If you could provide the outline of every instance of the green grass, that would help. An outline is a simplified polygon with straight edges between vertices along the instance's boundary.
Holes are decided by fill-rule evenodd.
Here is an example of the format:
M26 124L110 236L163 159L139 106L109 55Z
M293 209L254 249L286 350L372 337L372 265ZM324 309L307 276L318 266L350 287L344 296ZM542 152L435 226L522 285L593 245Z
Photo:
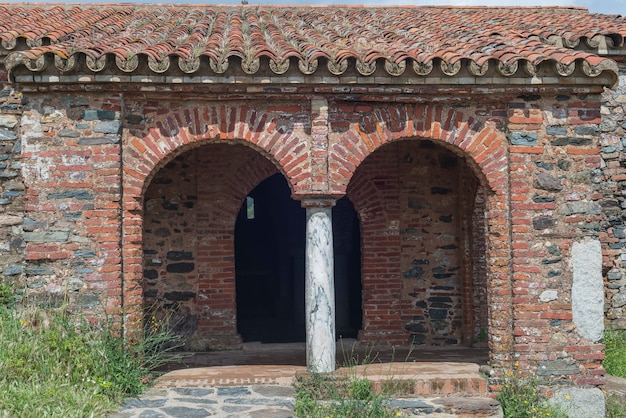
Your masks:
M505 418L536 418L540 417L567 418L567 415L556 408L548 404L547 398L538 388L538 382L531 376L522 376L515 372L509 371L505 375L501 391L497 394L497 399L502 407Z
M604 342L606 346L605 351L605 358L603 362L603 366L608 374L619 377L626 378L626 331L621 331L607 330L604 334Z
M153 377L152 369L162 363L164 358L161 346L172 338L168 332L158 329L137 345L129 346L105 324L101 327L88 324L87 322L73 317L64 308L53 311L30 307L15 308L3 289L0 306L0 416L15 417L80 417L103 416L117 409L120 402L129 397L142 393Z
M604 342L606 346L605 351L605 358L603 362L603 366L608 374L619 377L626 378L626 331L622 330L620 331L607 329L604 334ZM619 418L626 417L626 402L617 396L609 394L606 402L607 418Z
M345 378L329 374L312 373L311 375L300 379L295 383L295 407L294 412L297 417L312 418L388 418L402 416L399 411L388 406L389 397L382 393L377 393L368 379L355 376Z
M611 395L609 394L606 399L606 418L622 418L626 417L626 402L622 399L615 395Z

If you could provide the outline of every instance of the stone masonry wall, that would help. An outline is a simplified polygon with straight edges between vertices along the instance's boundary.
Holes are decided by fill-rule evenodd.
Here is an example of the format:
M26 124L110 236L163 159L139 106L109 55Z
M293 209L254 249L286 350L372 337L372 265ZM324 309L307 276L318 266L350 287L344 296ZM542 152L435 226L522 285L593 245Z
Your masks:
M22 111L22 95L16 92L12 85L3 85L0 95L0 268L5 282L14 284L16 289L19 293L18 299L22 298L24 284L22 280L22 273L24 273L23 256L23 240L22 225L24 221L24 211L25 189L21 176L21 157L20 122ZM0 79L7 80L7 75L4 70L0 70ZM33 270L27 270L25 274L34 274Z
M178 332L189 339L187 343L190 349L201 350L238 346L240 340L237 334L235 304L234 224L240 207L247 194L261 181L276 172L276 167L260 154L246 147L211 144L191 150L177 157L156 173L145 195L144 226L144 304L148 307L155 303L161 303L176 310L173 318Z
M483 328L484 337L489 339L491 356L494 364L503 365L511 361L512 335L511 326L510 259L508 213L508 160L507 156L508 142L502 131L506 114L500 101L510 99L500 97L493 101L474 98L461 93L453 105L360 103L336 102L329 107L331 124L329 142L333 188L340 189L343 178L349 179L366 158L391 141L399 139L432 139L434 143L444 146L467 163L482 185L490 191L478 205L482 210L475 221L484 223L483 228L471 228L475 231L488 231L484 239L489 245L480 244L472 246L470 258L478 262L470 264L476 273L485 273L482 277L472 277L475 290L466 281L464 299L488 300L491 308L483 317L482 324L489 322L488 329ZM373 257L368 264L364 255L363 271L371 269L373 283L380 282L382 286L392 277L401 277L401 271L391 260L387 262ZM384 239L392 246L399 246L399 227L392 217L380 222L377 243L384 247ZM392 326L394 338L389 338L390 331L384 331L382 326L375 332L370 332L368 338L388 341L394 344L405 343L408 331L401 324ZM381 319L389 324L400 315L398 305L392 297L387 296L387 302L378 304L377 310L389 311ZM481 316L477 314L465 315L465 343L472 342L470 336L480 334L481 321L474 321ZM382 99L392 102L394 96L388 95ZM476 322L476 330L471 330L472 322ZM464 309L470 309L468 303L464 303ZM372 306L377 305L376 301L371 299ZM363 242L364 253L367 244ZM464 263L468 270L470 263Z
M26 189L25 219L23 228L24 254L24 279L30 300L57 303L65 298L88 318L101 318L105 314L119 313L122 306L120 233L121 229L120 144L122 123L120 119L120 98L113 96L60 94L56 95L26 95L21 123L22 159L22 172Z
M6 227L14 239L23 239L24 263L19 263L19 241L15 240L14 261L7 265L24 285L28 300L66 298L93 318L123 310L127 326L140 322L144 301L144 270L149 270L143 250L159 252L154 260L167 260L169 250L187 258L187 250L167 240L159 247L154 223L143 224L157 197L144 201L143 195L151 184L158 190L160 169L181 165L177 157L196 147L202 171L214 165L214 181L196 184L198 201L208 204L195 213L199 237L193 262L198 279L198 329L232 328L232 316L222 322L201 321L232 302L232 289L220 293L226 278L232 276L232 251L212 252L219 245L228 246L232 229L228 216L235 217L246 192L258 183L253 174L242 172L249 184L237 192L241 177L228 177L229 159L211 160L210 144L218 143L234 157L237 143L285 175L296 198L320 195L341 197L348 187L361 188L358 168L385 154L385 144L403 139L427 139L438 145L435 153L456 162L479 181L468 184L449 174L438 156L430 174L433 185L397 184L380 195L374 207L385 215L377 220L362 217L364 276L374 272L376 280L364 280L365 329L377 325L383 337L391 328L402 344L411 332L404 327L414 322L424 327L425 340L475 338L486 320L492 363L503 368L515 360L545 376L568 378L582 384L602 383L602 344L581 337L572 318L572 247L575 242L599 239L608 247L619 228L606 228L607 193L601 194L602 160L609 161L611 135L604 135L600 156L598 132L604 128L598 94L566 94L537 90L537 95L512 92L479 100L460 94L455 105L333 102L333 94L309 100L267 102L255 95L199 101L182 96L152 98L146 95L55 92L37 92L24 88L24 111L13 133L20 136L25 193L25 219L23 229ZM466 291L443 289L441 294L415 296L403 274L425 266L451 280L471 272L479 276L463 285ZM433 154L423 148L406 162L397 158L380 167L378 187L383 190L400 168L409 170L399 177L412 179ZM426 257L409 256L389 249L406 247L407 253L414 250L422 229L447 237L436 246L458 246L441 249L450 264L435 261L436 248ZM461 220L442 208L416 209L420 199L429 194L444 202L454 196L467 219ZM402 317L401 308L409 306L435 316L445 314L451 329L441 330L430 320ZM486 298L489 312L469 308L468 301L474 297ZM408 191L405 203L384 197L399 196L400 187ZM157 269L158 276L169 265L192 260L169 260ZM209 289L224 302L200 304L211 299ZM619 174L604 170L617 183ZM163 193L183 193L187 186ZM369 308L381 310L380 314L367 314ZM412 147L419 140L396 145ZM153 236L144 240L143 229ZM157 286L157 296L167 291ZM484 241L475 238L484 231Z
M597 127L596 135L601 136L601 152L602 162L601 177L597 177L597 187L602 196L601 204L603 216L600 236L603 246L603 270L605 282L605 313L607 326L618 329L626 329L626 182L626 63L622 62L620 66L620 84L615 90L607 90L603 96L602 109L602 123Z
M431 345L454 345L473 340L472 329L463 329L464 317L473 315L473 304L485 304L487 299L465 300L466 273L471 272L471 257L464 257L463 219L471 218L470 211L463 214L464 193L472 194L472 189L462 189L461 178L472 175L462 160L446 149L430 141L405 141L385 146L372 155L360 166L348 189L348 196L353 202L361 220L363 243L363 294L364 326L361 339L380 340L382 336L400 344ZM486 330L488 324L484 321L482 325Z
M572 320L572 244L584 240L598 238L602 216L597 185L600 180L600 159L597 133L600 125L600 97L596 95L561 95L544 99L532 96L522 96L508 104L508 135L511 142L510 157L513 293L514 336L515 340L514 352L517 360L542 376L571 378L580 384L601 384L604 371L601 366L603 345L596 341L584 340Z

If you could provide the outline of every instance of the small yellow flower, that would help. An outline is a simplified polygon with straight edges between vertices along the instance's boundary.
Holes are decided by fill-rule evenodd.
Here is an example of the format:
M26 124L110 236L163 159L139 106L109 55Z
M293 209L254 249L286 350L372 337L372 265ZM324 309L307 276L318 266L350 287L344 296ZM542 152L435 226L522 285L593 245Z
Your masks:
M565 397L566 399L570 399L572 397L570 395L566 395Z

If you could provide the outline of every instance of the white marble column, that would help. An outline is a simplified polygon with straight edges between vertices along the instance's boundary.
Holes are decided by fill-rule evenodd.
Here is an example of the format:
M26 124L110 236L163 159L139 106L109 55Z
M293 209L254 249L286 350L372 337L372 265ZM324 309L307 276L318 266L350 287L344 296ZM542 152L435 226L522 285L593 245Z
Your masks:
M305 306L307 365L309 371L322 373L335 371L336 348L335 343L335 309L333 243L332 222L332 203L327 205L323 207L306 205L306 247L305 270Z

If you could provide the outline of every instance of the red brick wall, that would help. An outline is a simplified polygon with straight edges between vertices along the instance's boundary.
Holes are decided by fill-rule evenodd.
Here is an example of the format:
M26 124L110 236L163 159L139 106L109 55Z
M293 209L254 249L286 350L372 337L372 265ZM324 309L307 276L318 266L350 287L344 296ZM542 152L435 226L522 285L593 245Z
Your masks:
M600 155L602 159L601 171L602 177L598 185L598 192L603 194L601 202L603 213L602 231L600 238L603 244L603 268L605 276L606 312L607 326L618 329L626 329L626 233L625 214L626 205L625 201L626 177L625 153L626 145L626 64L623 60L619 62L620 70L620 83L615 90L606 90L603 95L602 110L602 122L597 128L597 134L601 135L600 144Z
M473 310L472 315L465 315L465 322L469 335L472 335L476 346L483 346L487 343L489 316L489 306L487 297L488 283L487 279L486 250L486 226L485 222L486 204L485 188L480 186L476 188L476 195L474 205L474 210L469 227L469 245L466 249L466 256L471 257L471 293L466 292L466 298L470 298L471 302L468 300L464 303ZM471 178L464 178L472 183Z
M197 221L198 292L196 298L199 338L208 340L210 336L221 335L208 341L209 345L237 345L234 296L234 264L232 239L235 218L245 195L264 178L275 172L278 165L295 191L305 189L309 166L309 144L305 137L306 106L286 103L252 108L239 104L224 105L201 102L190 102L182 109L176 101L138 101L128 101L135 123L129 125L129 136L125 138L124 161L125 178L124 219L125 285L126 305L130 314L127 321L140 320L142 300L141 284L142 280L142 241L143 193L159 170L179 155L203 144L221 144L199 148L197 155L198 174L207 181L197 182ZM248 145L232 147L236 143Z
M506 209L506 143L486 116L496 116L501 108L475 109L475 115L439 106L389 106L379 109L366 105L353 107L350 114L342 107L317 99L311 105L311 120L305 117L307 109L301 106L259 106L253 111L243 108L202 104L196 110L192 102L182 109L163 101L159 103L129 102L142 121L137 127L130 126L125 157L125 237L127 256L125 290L128 309L136 306L138 270L134 260L140 260L137 248L143 239L136 227L141 221L141 191L163 164L190 147L213 141L237 142L235 138L243 138L283 169L296 195L341 195L361 162L384 143L405 138L430 138L451 149L443 152L451 160L466 161L467 167L456 173L453 183L459 188L459 179L471 171L481 178L475 182L488 185L487 205L480 209L489 222L489 230L498 241L507 238ZM411 332L404 328L412 321L416 310L445 316L436 332L431 320L424 318L425 343L434 344L437 337L446 343L470 343L478 337L474 328L491 330L492 353L496 363L510 358L510 293L503 292L510 285L507 246L492 246L481 259L480 252L491 244L491 235L485 247L469 247L470 230L476 229L470 221L452 218L449 227L455 231L451 239L458 242L444 251L453 252L455 265L462 259L467 262L459 267L462 286L452 286L451 299L430 299L425 307L416 306L419 292L398 280L414 260L406 253L402 259L399 252L390 249L403 246L399 233L400 221L411 223L400 209L398 192L396 207L385 207L384 222L395 224L395 233L378 237L382 232L363 229L364 273L371 255L377 269L370 286L364 285L364 339L369 335L385 336L387 342L406 343ZM491 317L487 327L486 317L473 313L473 306L487 298L509 308L498 310L499 317ZM469 220L472 216L473 192L452 193ZM469 279L476 258L481 260L485 276L476 282ZM369 314L381 298L389 303L380 307L383 315ZM396 179L409 177L395 174L398 191L411 189ZM326 158L332 182L323 179ZM450 275L445 266L435 266L439 275ZM359 191L359 179L355 178L349 186ZM383 197L379 197L381 208L392 201ZM472 190L477 185L464 183L463 187ZM396 281L391 285L385 279L394 276ZM449 297L431 293L430 298ZM322 142L327 135L330 149ZM476 293L481 299L472 300Z
M572 279L571 254L572 243L583 235L597 237L601 210L598 200L601 195L596 192L593 179L600 164L598 140L594 133L600 121L600 96L570 96L563 95L552 98L522 96L509 104L509 129L534 134L537 141L530 145L514 145L510 147L511 220L512 228L512 269L515 352L517 360L528 368L552 376L563 376L584 384L601 384L604 372L601 366L603 345L584 340L577 332L572 321L571 294ZM548 297L546 291L556 291L556 297Z
M120 238L121 230L120 113L120 101L118 97L107 97L94 94L89 98L72 95L61 97L44 97L38 102L31 102L22 119L21 140L23 164L22 172L26 189L26 214L28 221L24 226L25 285L32 290L30 299L40 298L56 305L66 298L81 309L87 317L100 317L104 314L118 314L124 305L121 289L121 257Z
M234 232L236 216L246 195L261 181L277 171L276 167L260 154L242 145L232 146L212 144L190 150L174 159L156 173L144 196L144 304L149 306L157 301L176 308L175 319L179 333L191 338L187 343L191 349L202 350L236 346L241 342L236 329L234 250Z
M465 290L474 292L478 298L472 302L488 301L489 313L466 314L463 334L466 344L480 336L480 327L488 331L488 342L493 365L507 367L512 359L512 317L510 265L511 258L508 189L508 144L502 130L505 125L506 105L485 101L482 105L450 107L435 105L409 104L385 105L362 103L337 102L332 104L330 114L331 128L329 136L330 157L330 171L333 179L332 190L343 191L349 182L352 189L353 183L349 181L361 163L386 143L400 139L431 139L434 143L447 148L466 163L484 191L476 209L483 216L471 225L471 231L485 231L484 244L478 240L469 248L462 249L472 254L471 259L478 262L465 265L466 269L474 269L485 274L472 280L474 289L466 282ZM389 263L382 266L380 274L400 274L400 268ZM468 193L464 193L463 203L466 207L470 218L472 203ZM470 313L470 293L464 293L463 307ZM394 328L394 335L406 334L400 321ZM385 238L391 245L395 245L399 238L390 234ZM399 305L391 305L390 312L399 318ZM355 188L359 181L353 180ZM399 342L404 337L395 337ZM382 201L378 206L383 207Z
M486 298L473 300L472 260L468 225L471 225L473 210L467 203L474 199L475 189L467 179L473 176L464 161L448 150L430 141L403 141L384 146L368 157L357 170L348 188L348 194L360 216L362 232L362 267L364 327L360 337L364 340L397 344L455 345L472 342L474 336L471 324L481 321L479 316L474 317L474 303L480 305ZM481 325L486 329L486 316Z
M195 187L196 200L192 219L200 236L185 237L177 248L172 231L157 256L194 246L194 271L179 274L187 281L198 281L183 312L198 316L198 331L233 338L232 235L233 219L245 194L264 177L276 171L283 172L296 198L311 196L338 198L348 191L362 219L365 318L363 336L389 336L389 341L406 342L411 332L404 328L424 307L415 305L430 284L415 289L402 275L414 267L421 229L430 224L415 214L434 216L439 203L457 207L450 223L439 221L431 231L447 234L457 247L445 249L445 255L464 278L455 289L447 319L454 324L448 335L469 344L486 328L493 365L507 367L516 359L531 370L548 368L580 383L601 383L602 345L583 340L573 327L570 296L572 272L569 261L572 242L584 236L600 237L608 245L611 232L602 232L598 189L600 162L597 132L601 127L599 94L571 95L536 90L544 96L502 92L476 100L459 92L454 105L394 104L391 95L376 103L334 101L334 96L271 100L248 94L201 101L186 96L150 98L128 93L108 96L95 93L28 92L29 105L20 124L26 202L24 282L29 294L46 294L74 283L71 298L91 315L124 311L127 330L138 331L144 303L144 271L149 267L142 251L158 243L154 232L157 213L149 213L159 193L171 200ZM159 184L158 177L182 171L182 160L196 168L197 183L177 187ZM432 212L408 212L409 199L429 194ZM446 185L425 187L426 182L407 183L434 157L425 175L432 183L445 180ZM454 156L459 166L455 177L442 166L440 158ZM425 139L436 145L432 151L416 148ZM437 249L425 247L431 269ZM447 195L432 194L432 187L451 188ZM557 290L557 298L548 300L541 295L547 290ZM428 329L426 342L434 342L437 334ZM173 230L175 220L159 219ZM408 149L411 163L403 162ZM156 269L159 276L168 263ZM405 232L415 224L415 234ZM156 289L165 295L168 286Z
M20 278L24 272L23 259L23 234L25 190L21 173L21 159L20 122L23 110L23 99L11 84L5 83L0 90L0 153L0 272L2 273L4 282L13 284L17 287L21 286ZM0 79L7 80L8 76L3 67L0 71ZM17 299L22 299L19 294Z

